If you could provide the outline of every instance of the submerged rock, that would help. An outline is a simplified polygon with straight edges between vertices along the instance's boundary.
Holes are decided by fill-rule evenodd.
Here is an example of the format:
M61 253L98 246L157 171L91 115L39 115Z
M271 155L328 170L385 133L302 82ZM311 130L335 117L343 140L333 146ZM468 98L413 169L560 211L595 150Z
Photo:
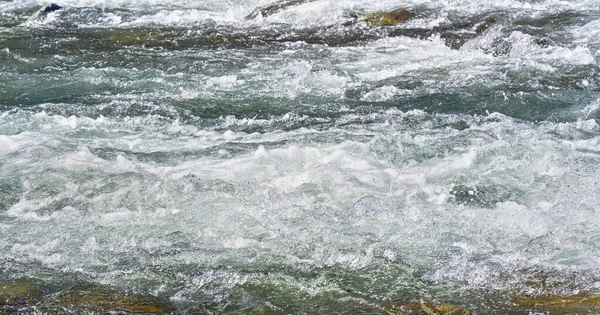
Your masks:
M167 43L170 36L175 35L171 33L173 32L165 31L148 29L138 28L132 28L132 29L116 32L111 33L107 36L100 39L101 41L108 42L112 42L127 45L137 44L142 45L150 45L154 42L160 42L163 44Z
M512 301L515 305L531 313L556 314L598 314L600 311L600 295L588 293L588 292L581 291L571 295L547 294L534 296L522 295L513 296Z
M48 13L56 11L62 9L62 7L54 3L51 3L51 4L44 8L43 13Z
M455 185L450 192L453 202L457 204L476 206L486 208L494 208L498 203L512 200L517 196L521 195L523 193L515 188L498 185L489 184L489 185L468 186L462 185Z
M363 20L370 26L391 26L403 23L410 19L412 15L406 8L400 8L389 12L377 12L368 14L363 17Z
M47 297L43 304L42 310L50 312L66 309L78 314L84 313L138 314L168 314L175 311L174 305L167 301L153 296L129 295L121 291L115 289L104 287L84 285L78 285L69 289L61 291Z
M383 308L386 314L408 314L431 315L471 315L472 313L464 307L456 305L440 303L435 301L421 301L417 302L391 302Z
M370 13L363 16L363 20L370 26L390 26L400 24L406 22L412 15L406 8L400 8L395 10L387 12L380 12ZM314 1L315 0L283 0L265 6L259 7L246 16L246 19L253 19L259 16L267 17L279 12L290 7L295 6Z
M598 314L600 311L600 294L594 294L587 292L581 291L571 295L549 294L542 294L533 296L524 294L518 294L512 295L510 301L503 302L501 296L496 296L499 300L480 301L472 305L470 304L473 308L447 303L442 303L432 300L423 300L416 302L389 302L384 307L384 313L389 314L408 314L431 315L464 315L479 314L482 312L487 312L497 314L546 314L550 315L575 314ZM504 304L503 308L497 306Z
M38 301L46 294L36 282L29 280L0 280L0 306L6 307L32 304Z
M329 301L302 310L281 308L268 302L260 305L232 310L221 310L217 312L221 314L231 315L252 314L256 315L269 314L286 314L295 311L299 313L320 314L374 314L389 315L393 314L402 315L469 315L473 314L464 307L450 304L444 304L431 301L388 303L388 305L380 305L370 302L351 299L343 299L335 302ZM210 313L210 311L206 311L201 313Z
M263 17L267 17L283 10L289 7L302 4L313 1L315 0L285 0L279 1L265 6L259 7L254 10L244 18L249 19L253 19L259 16L259 15Z

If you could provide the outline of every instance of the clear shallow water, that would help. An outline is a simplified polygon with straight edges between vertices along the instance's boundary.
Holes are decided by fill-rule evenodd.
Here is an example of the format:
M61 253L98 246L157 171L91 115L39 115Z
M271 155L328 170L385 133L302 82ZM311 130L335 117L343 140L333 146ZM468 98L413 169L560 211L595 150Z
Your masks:
M63 1L64 9L42 16L36 12L47 3L39 1L0 1L0 278L31 277L53 283L72 277L172 299L183 310L222 310L268 305L272 312L334 311L345 307L338 299L365 305L389 299L434 299L476 304L488 293L532 292L540 281L551 284L555 292L596 291L600 285L600 255L599 112L600 7L596 1L435 1L348 1L341 3L316 1L288 8L269 17L246 20L245 16L268 1L149 1ZM416 16L401 26L369 28L351 15L407 6Z

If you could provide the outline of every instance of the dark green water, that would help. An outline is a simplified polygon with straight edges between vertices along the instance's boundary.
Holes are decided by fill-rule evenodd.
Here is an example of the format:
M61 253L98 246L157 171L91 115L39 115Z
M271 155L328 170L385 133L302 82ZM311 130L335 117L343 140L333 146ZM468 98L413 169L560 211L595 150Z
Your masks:
M511 294L538 290L541 282L554 293L596 292L600 286L600 166L600 66L600 5L595 1L404 1L316 1L290 6L268 17L244 18L267 1L85 1L66 0L56 12L40 13L46 2L0 1L0 279L33 279L44 283L50 295L81 280L170 300L185 314L247 310L265 313L333 313L384 312L395 301L434 300L468 306L482 314L501 313ZM406 24L370 28L355 15L406 6L414 15Z

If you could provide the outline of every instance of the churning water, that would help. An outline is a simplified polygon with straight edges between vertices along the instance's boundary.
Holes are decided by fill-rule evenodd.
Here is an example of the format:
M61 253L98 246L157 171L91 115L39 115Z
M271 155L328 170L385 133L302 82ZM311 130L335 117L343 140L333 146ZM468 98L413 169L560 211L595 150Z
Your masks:
M0 5L0 279L32 278L56 284L75 278L169 299L183 312L240 310L261 306L274 313L335 312L400 298L438 300L477 306L490 297L534 290L541 281L555 292L596 291L600 288L600 27L600 3L596 0L496 0L312 1L289 6L269 16L245 17L256 8L270 3L266 0L193 1L63 0L60 11L41 13L45 0L1 0ZM404 7L414 14L405 24L369 27L356 16Z

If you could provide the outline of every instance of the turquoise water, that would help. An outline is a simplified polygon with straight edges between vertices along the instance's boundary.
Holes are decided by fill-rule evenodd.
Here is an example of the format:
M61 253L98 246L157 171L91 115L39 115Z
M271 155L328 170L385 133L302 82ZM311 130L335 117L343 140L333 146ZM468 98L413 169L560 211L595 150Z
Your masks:
M595 291L600 287L600 124L600 4L596 1L364 1L314 1L288 7L268 17L245 18L250 12L270 1L190 1L64 0L57 12L40 13L45 1L0 1L0 279L34 278L52 284L78 279L169 299L184 313L249 309L260 306L273 313L336 312L396 299L432 299L477 305L491 293L501 297L517 292L531 292L542 279L558 292ZM402 7L414 13L406 24L371 28L354 16Z

